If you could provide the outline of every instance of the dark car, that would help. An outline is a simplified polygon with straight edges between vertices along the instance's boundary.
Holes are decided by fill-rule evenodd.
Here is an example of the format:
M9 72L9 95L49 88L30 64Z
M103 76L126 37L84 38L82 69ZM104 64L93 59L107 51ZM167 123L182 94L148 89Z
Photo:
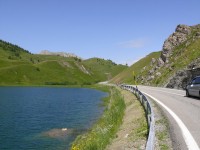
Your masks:
M187 86L186 89L186 95L187 97L191 96L200 97L200 76L198 76L193 79L192 80Z

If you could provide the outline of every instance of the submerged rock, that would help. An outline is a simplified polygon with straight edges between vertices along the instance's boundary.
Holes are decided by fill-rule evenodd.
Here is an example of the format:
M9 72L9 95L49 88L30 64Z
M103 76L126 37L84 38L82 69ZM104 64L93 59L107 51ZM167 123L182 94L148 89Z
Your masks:
M79 129L63 128L54 128L52 129L51 129L47 131L42 132L40 135L41 136L49 137L50 138L65 139L69 137L70 136L76 136L84 133L87 132L87 129Z
M61 128L55 128L50 130L49 130L42 133L43 136L47 136L53 138L65 138L66 137L73 132L73 129Z

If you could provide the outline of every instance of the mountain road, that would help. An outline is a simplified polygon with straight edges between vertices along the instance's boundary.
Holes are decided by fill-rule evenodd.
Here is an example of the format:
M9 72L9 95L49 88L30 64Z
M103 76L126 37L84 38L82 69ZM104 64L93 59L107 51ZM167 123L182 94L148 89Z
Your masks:
M138 88L140 91L152 100L156 102L161 108L166 115L169 121L171 140L172 138L173 149L184 149L199 150L200 144L200 100L199 98L191 97L186 97L185 95L185 91L183 90L179 90L163 88L156 87L140 86L139 84Z

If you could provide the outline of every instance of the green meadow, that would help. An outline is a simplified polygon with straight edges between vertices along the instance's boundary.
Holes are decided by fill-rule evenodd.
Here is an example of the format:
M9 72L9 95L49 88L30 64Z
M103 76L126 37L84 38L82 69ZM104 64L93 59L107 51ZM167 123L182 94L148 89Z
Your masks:
M30 52L10 43L1 40L0 43L0 86L25 85L37 85L89 85L108 80L116 75L126 68L128 66L120 65L116 64L110 60L106 60L98 58L94 58L83 60L76 57L65 57L53 55L47 55L31 54Z

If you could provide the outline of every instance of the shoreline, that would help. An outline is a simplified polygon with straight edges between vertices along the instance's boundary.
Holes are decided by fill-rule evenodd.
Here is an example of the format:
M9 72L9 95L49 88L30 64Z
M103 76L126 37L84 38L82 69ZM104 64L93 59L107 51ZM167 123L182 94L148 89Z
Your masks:
M31 85L0 85L0 87L42 87L57 88L87 88L96 89L102 91L106 91L102 89L101 86L107 86L105 85L96 84L86 85L33 85L29 84Z
M96 84L86 85L52 85L38 84L26 84L28 85L24 84L12 84L10 85L0 85L0 87L70 87L68 88L73 87L81 87L79 88L87 86L92 86Z
M78 136L72 143L71 150L85 150L100 149L104 149L111 141L111 139L114 139L119 128L122 122L122 119L124 115L125 105L124 100L120 93L119 89L115 87L111 86L99 85L95 85L96 89L98 86L98 90L103 90L104 92L110 90L109 94L111 94L109 96L104 98L103 100L105 107L105 109L102 115L97 121L97 122L93 124L90 130L84 134Z

